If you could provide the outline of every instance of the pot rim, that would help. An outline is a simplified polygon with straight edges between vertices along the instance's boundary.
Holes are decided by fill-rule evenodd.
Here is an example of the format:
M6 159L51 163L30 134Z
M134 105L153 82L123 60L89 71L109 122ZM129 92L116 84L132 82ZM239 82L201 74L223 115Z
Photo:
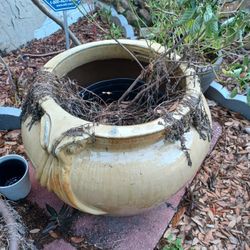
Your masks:
M146 123L122 126L100 124L96 124L76 117L63 110L51 97L45 97L41 102L42 107L46 113L50 113L51 106L54 105L58 113L59 112L64 112L70 118L75 120L77 124L86 125L93 125L95 137L104 137L116 139L138 137L157 133L161 133L168 127L172 126L173 122L166 123L162 117ZM121 46L114 40L104 40L83 44L61 53L53 58L44 65L44 70L61 76L65 75L76 67L73 67L63 75L58 73L58 69L65 61L72 62L71 59L80 54L83 53L89 49L108 46ZM186 80L186 92L183 99L177 107L176 111L172 112L174 118L180 120L184 116L188 115L190 111L190 108L183 104L183 101L191 97L198 97L202 94L201 92L199 79L194 70L195 69L187 68L186 64L180 63L180 69L187 75ZM159 44L146 41L147 40L137 40L119 39L118 41L129 48L146 49L150 49L159 54L165 51L165 48ZM176 60L181 59L175 55ZM149 48L148 43L151 43ZM83 65L83 63L79 65Z
M17 160L21 161L26 167L25 171L22 177L16 182L10 185L6 186L0 186L0 190L8 189L13 187L20 183L27 175L29 170L29 166L27 161L24 157L17 154L10 154L0 157L0 164L5 161L12 160L14 159Z
M223 61L223 55L222 50L220 50L216 53L218 53L218 56L216 60L213 64L206 66L201 67L203 68L198 68L197 70L197 74L200 76L206 75L211 73L212 72L217 71L219 70L221 65Z

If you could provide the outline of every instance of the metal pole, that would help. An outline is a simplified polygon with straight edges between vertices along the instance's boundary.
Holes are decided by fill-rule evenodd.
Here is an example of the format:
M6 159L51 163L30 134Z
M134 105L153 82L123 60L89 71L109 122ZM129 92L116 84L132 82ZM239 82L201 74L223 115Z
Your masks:
M68 25L67 20L67 11L63 11L64 26L65 35L66 41L66 49L69 49L70 46L69 39Z

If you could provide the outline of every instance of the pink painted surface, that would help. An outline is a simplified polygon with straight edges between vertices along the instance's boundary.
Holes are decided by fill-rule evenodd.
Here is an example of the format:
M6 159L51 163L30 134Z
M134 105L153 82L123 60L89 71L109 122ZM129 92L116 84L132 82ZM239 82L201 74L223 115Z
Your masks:
M63 203L54 193L50 192L45 188L40 185L36 179L35 175L35 171L32 165L30 163L29 170L30 177L32 188L31 186L31 191L28 196L27 199L34 203L36 203L40 208L44 208L46 207L46 203L53 207L57 210L59 210Z
M45 245L43 249L46 250L75 250L77 249L70 244L61 239L59 240L55 240L52 242L46 245Z
M181 190L165 203L153 209L146 213L139 215L127 217L94 216L82 214L73 227L76 236L85 236L90 244L94 244L98 247L106 249L125 250L130 250L134 249L139 250L152 250L158 242L172 218L181 199L185 191L185 187Z
M82 236L86 238L88 243L93 244L98 247L106 249L123 250L152 250L158 242L171 220L185 192L185 186L165 203L143 214L135 216L125 217L94 216L82 212L72 227L75 236ZM62 203L53 193L48 192L45 188L41 187L35 178L32 166L30 169L30 175L32 183L32 190L28 197L29 200L38 204L41 208L45 208L46 203L58 209L61 207ZM222 130L220 125L216 121L213 125L213 133L210 150L209 154L210 154L221 134ZM56 240L43 249L50 250L65 249L69 250L74 249L69 243L67 248L62 248L66 245L61 241ZM64 244L61 248L60 244Z

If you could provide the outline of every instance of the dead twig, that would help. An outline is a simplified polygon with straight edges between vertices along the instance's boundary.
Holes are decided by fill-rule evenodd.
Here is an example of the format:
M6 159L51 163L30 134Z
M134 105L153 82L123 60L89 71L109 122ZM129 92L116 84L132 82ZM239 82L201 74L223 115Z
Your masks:
M15 225L16 223L15 219L13 218L7 207L2 199L0 197L0 213L3 217L5 221L7 228L8 226L9 240L9 249L12 250L18 250L19 240L17 236L18 234L17 230Z
M9 67L2 57L0 55L0 62L4 65L6 70L8 74L8 78L11 85L11 90L12 88L13 95L16 99L19 103L20 101L20 99L18 95L18 90L17 86L14 81L12 75L11 71Z
M40 57L44 57L56 55L60 53L66 51L64 50L58 50L60 51L55 51L47 53L41 54L31 54L27 53L21 55L24 57L31 57L35 58Z

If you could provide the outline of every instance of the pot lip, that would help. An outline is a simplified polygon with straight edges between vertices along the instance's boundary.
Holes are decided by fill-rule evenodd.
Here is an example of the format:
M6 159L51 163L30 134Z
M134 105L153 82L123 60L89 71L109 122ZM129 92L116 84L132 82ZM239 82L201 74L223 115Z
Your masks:
M0 190L8 189L13 187L20 183L27 175L29 170L29 166L27 160L23 157L17 154L10 154L0 157L0 164L4 161L9 160L13 160L13 159L22 161L25 164L26 168L24 173L22 177L16 182L10 185L6 186L0 186Z
M205 75L211 72L212 71L218 71L221 64L222 64L223 60L223 55L222 50L219 50L218 52L218 56L215 62L209 66L203 66L201 70L198 69L197 72L198 75Z
M51 105L56 105L57 110L64 111L67 115L69 117L76 120L78 124L87 125L93 124L95 137L103 137L115 139L129 138L134 137L139 137L152 134L161 133L168 127L172 126L173 122L166 123L162 117L156 119L152 121L145 123L132 125L120 126L109 125L101 124L95 124L89 121L84 120L73 116L64 110L50 97L46 97L40 102L45 103L46 101L48 105L43 105L44 111L48 110ZM183 101L190 98L191 96L195 97L199 97L201 95L200 82L198 77L195 73L194 69L187 68L185 64L181 64L180 69L188 75L186 79L186 92L181 102L177 107L176 111L172 112L174 118L180 120L184 116L188 115L190 111L189 107L183 105ZM78 54L87 49L91 49L102 46L111 46L118 45L116 41L112 40L104 40L89 43L77 46L62 53L52 58L49 62L45 64L44 69L48 71L53 73L58 65L62 64L65 59L71 58ZM148 44L146 40L135 40L121 39L118 41L124 45L132 46L136 46L143 49L149 49ZM154 43L151 47L156 53L162 53L165 49L160 44Z

